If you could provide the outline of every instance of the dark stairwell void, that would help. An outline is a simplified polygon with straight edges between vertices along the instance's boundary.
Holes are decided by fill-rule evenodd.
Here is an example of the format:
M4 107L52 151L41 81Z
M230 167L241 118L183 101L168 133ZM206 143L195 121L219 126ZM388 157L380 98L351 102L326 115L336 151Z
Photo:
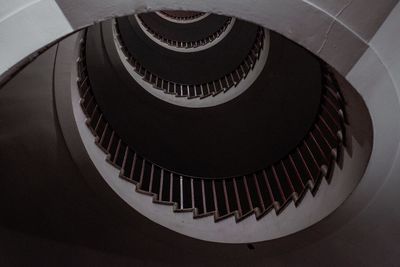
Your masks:
M263 168L283 157L303 139L317 116L321 91L320 62L292 43L285 42L283 38L276 35L272 37L270 56L264 71L251 87L239 97L225 104L207 108L194 109L175 106L153 97L144 90L125 72L118 72L121 67L105 59L109 56L106 49L111 49L114 44L112 39L101 37L100 27L89 30L88 35L86 60L90 83L96 100L107 119L119 135L132 147L140 154L166 168L182 174L201 177L226 177L238 175L244 175ZM209 70L211 77L202 72L196 73L197 66L196 61L189 65L179 59L173 60L171 55L170 61L175 65L181 64L182 74L193 71L191 75L200 81L214 80L216 74ZM214 51L209 55L211 62L207 65L207 50L201 53L203 58L200 70L207 68L212 70L214 66L214 55L219 51ZM236 59L228 55L235 52L231 51L221 59L228 60L232 58L232 65L241 63ZM161 68L164 77L168 75L168 69L157 65L154 72ZM158 63L157 56L161 57L160 53L151 58L152 65ZM175 68L171 80L179 76ZM222 62L218 71L223 75L224 71ZM162 64L166 65L166 60L161 60ZM95 73L101 70L101 76ZM190 144L190 153L186 149ZM217 45L213 50L221 48ZM231 72L229 64L227 72ZM104 44L98 41L106 40ZM297 62L291 60L298 58Z
M123 44L125 55L136 68L145 81L154 85L152 77L162 77L175 85L181 83L189 84L193 83L206 84L231 71L243 61L233 56L236 52L229 50L230 46L247 44L247 51L242 49L239 54L248 55L259 39L246 37L251 31L238 27L237 32L227 36L229 45L223 43L197 54L185 54L168 51L147 39L139 29L132 30L132 20L125 18L117 20L118 36L114 36L112 29L107 23L93 27L83 36L78 67L80 80L78 84L84 110L89 119L87 123L97 138L97 143L108 156L108 161L121 170L121 177L137 185L136 191L154 196L153 201L162 204L173 204L176 211L193 211L196 218L211 214L218 220L234 215L238 221L254 213L258 220L274 208L278 214L293 200L297 206L308 189L315 193L322 179L330 180L335 164L342 164L345 141L345 103L334 75L331 70L307 51L275 33L271 33L270 48L268 60L259 76L242 95L222 105L198 109L179 107L155 98L146 92L124 69L114 47ZM259 26L238 22L249 28L253 27L256 37Z

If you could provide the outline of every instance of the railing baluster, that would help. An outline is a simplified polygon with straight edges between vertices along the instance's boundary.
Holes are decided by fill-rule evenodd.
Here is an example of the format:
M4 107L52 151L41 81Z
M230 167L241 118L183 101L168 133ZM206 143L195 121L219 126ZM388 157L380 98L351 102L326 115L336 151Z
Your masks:
M292 192L293 193L297 193L294 187L289 174L288 173L287 169L283 161L281 159L281 162L280 162L284 173L286 177L287 181Z
M161 168L160 179L159 197L158 200L161 201L162 201L163 194L163 190L164 176L164 169Z
M190 179L191 187L191 196L192 204L192 208L193 210L196 206L195 205L195 199L194 184L194 179L192 178Z
M220 214L218 206L218 201L216 193L215 182L214 178L212 181L212 187L213 195L214 203L215 213L217 218L220 217Z
M115 152L115 157L114 155L113 163L116 164L118 158L119 150L120 152L121 142L122 142L120 138L117 145L117 148Z
M128 154L129 150L129 148L130 147L126 146L123 160L121 168L121 172L125 177L125 168Z
M171 171L170 176L170 189L169 202L172 203L173 203L173 174Z
M308 166L308 165L305 160L299 148L296 149L296 150L306 170L309 176L309 177L312 181L313 183L315 180L315 179L312 174Z
M273 175L277 184L279 191L280 194L283 200L283 202L286 202L286 197L284 193L280 182L274 166L272 164L272 169Z
M257 176L255 175L257 174L253 174L253 177L256 187L257 194L260 202L262 211L265 211L266 210L263 198L261 192Z
M147 191L152 192L153 183L154 175L154 164L151 164L151 170L150 177L149 190Z
M183 197L184 194L183 189L183 178L181 175L179 179L180 179L179 183L180 181L180 209L183 209L184 208Z
M238 191L236 180L236 178L233 178L233 182L235 195L236 201L237 204L239 217L243 216L241 215L243 214L241 205Z
M250 209L250 210L254 210L254 206L252 202L251 196L249 190L247 182L247 178L245 175L243 178L245 190L247 199L249 203Z
M204 213L207 213L207 209L206 200L205 190L204 179L201 180L202 197L203 205Z
M228 214L231 213L230 205L229 202L227 190L226 185L226 181L225 179L221 182L223 182L223 185L224 197L227 209L227 212Z
M137 158L137 154L135 152L134 154L133 161L130 174L130 179L133 180L134 170L135 172Z
M298 180L302 186L303 190L305 187L305 186L301 178L300 172L299 171L291 155L289 153L289 159L291 163L291 164L294 169L296 173L296 176Z

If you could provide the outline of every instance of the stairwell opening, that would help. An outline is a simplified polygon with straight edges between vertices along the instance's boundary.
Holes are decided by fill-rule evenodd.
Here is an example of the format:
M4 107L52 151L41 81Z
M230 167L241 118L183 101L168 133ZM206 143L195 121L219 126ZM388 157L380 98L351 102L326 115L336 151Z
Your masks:
M251 135L256 131L234 132L238 140L244 138L247 142L227 144L225 140L204 147L211 153L203 153L203 160L191 157L201 146L189 149L190 153L182 154L180 159L176 151L188 151L187 143L179 134L167 134L165 139L151 135L147 129L139 139L136 134L145 123L135 124L130 114L148 114L149 110L172 110L183 117L194 111L212 114L217 107L186 107L149 94L148 89L190 102L191 92L196 93L196 86L169 78L161 78L167 76L181 78L175 72L169 73L154 60L143 63L132 56L132 52L144 58L149 47L155 50L164 48L158 44L147 44L142 52L137 52L138 47L127 41L131 36L122 34L115 26L117 22L132 27L133 16L103 23L74 36L77 48L74 55L77 59L76 72L72 71L70 75L78 77L78 82L71 87L73 103L81 103L80 109L74 108L75 117L86 121L86 125L78 125L81 135L91 134L92 144L84 142L89 154L103 179L130 205L145 216L177 232L204 240L228 243L252 243L276 238L297 232L317 222L335 210L347 197L357 185L367 165L372 147L372 126L368 111L362 99L348 83L330 67L297 45L273 32L263 28L264 37L259 39L260 27L255 27L255 41L249 44L250 49L244 57L232 78L233 86L228 89L235 91L246 74L244 64L260 56L262 52L254 52L255 57L245 57L253 53L251 48L265 48L265 32L269 33L268 54L260 72L242 94L218 106L222 111L247 99L262 99L258 93L268 91L271 100L275 94L280 94L279 105L262 98L263 105L283 108L281 112L262 110L256 120L267 125L266 129L279 129L272 126L274 116L282 119L286 124L266 140L272 140L269 144L284 143L280 148L256 150L261 141ZM217 150L217 145L241 149L255 141L250 153L242 152L234 158L245 159L239 162L235 159L227 160L226 168L220 168L224 163L214 165L227 149ZM224 94L224 88L204 82L199 84L216 94L199 90L198 102ZM182 143L172 149L164 149L173 136ZM161 117L152 116L146 123L155 123L154 129L159 128ZM194 141L208 139L209 128L202 126L204 139L191 137ZM284 106L289 104L298 105L298 111L290 113ZM132 105L136 103L141 109L128 109L122 104L125 100ZM255 161L264 162L264 166L255 167L242 163ZM287 66L296 62L311 73ZM285 135L293 138L291 142L276 142ZM107 58L105 66L91 59ZM282 84L282 90L272 90L271 85ZM290 130L289 125L297 129L300 125L304 128L303 132ZM271 154L270 158L259 157L262 151ZM300 118L306 117L305 106L309 109L308 121ZM186 128L193 128L199 121L193 120L192 127L187 123ZM302 81L313 83L303 85L304 90L299 90ZM152 150L147 150L150 143L157 143ZM211 47L221 54L220 45ZM102 72L102 68L109 71L115 78ZM144 34L145 42L155 42ZM190 54L174 51L179 54L178 58ZM152 88L144 88L143 83L152 84ZM158 75L154 75L158 69L166 71ZM133 102L135 97L140 97L140 102ZM297 82L284 83L291 78ZM305 64L307 58L311 59L311 64ZM108 106L107 101L118 101ZM136 90L132 89L132 84L138 85ZM126 117L131 123L122 122ZM268 136L268 130L260 136ZM111 81L112 87L107 84L106 80ZM118 111L123 112L123 116L117 115ZM192 79L205 78L201 75ZM243 121L238 125L248 125ZM201 173L205 169L210 173Z

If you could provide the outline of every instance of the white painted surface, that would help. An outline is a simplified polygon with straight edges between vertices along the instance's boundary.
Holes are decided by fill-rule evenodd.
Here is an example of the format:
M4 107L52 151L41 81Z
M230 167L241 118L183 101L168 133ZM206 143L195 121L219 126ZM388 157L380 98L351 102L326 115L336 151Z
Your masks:
M0 78L3 73L18 61L42 47L44 43L48 43L72 31L67 21L76 29L113 17L131 14L137 12L145 12L169 9L177 9L196 10L206 12L222 13L239 17L262 25L277 31L306 47L326 60L345 76L367 47L367 37L373 34L387 14L398 0L368 1L368 5L378 12L369 13L369 8L359 9L366 4L359 0L331 0L327 1L313 0L295 0L245 1L230 0L218 1L214 0L196 1L188 0L184 1L168 0L139 0L135 1L129 0L102 1L94 0L2 0L0 7L3 16L11 16L16 23L0 23L0 36L5 38L0 44L5 48L14 46L13 53L7 54L8 58L0 69ZM63 17L54 1L59 4L68 21ZM20 36L29 41L21 44ZM19 32L25 35L17 34L17 38L12 34ZM22 11L15 13L21 7ZM30 19L20 19L25 16ZM39 27L34 25L40 23Z
M54 0L15 0L9 1L1 0L0 5L0 77L14 65L22 60L27 56L51 42L69 33L73 30L67 19L65 17Z
M168 9L201 11L237 17L256 23L276 31L284 35L324 58L343 74L345 75L359 58L367 47L366 43L360 38L361 34L354 35L352 30L335 17L317 5L301 0L279 0L259 1L245 0L241 1L233 0L226 0L222 1L212 0L197 1L189 0L178 1L174 0L152 0L140 1L118 0L106 4L95 0L78 1L68 0L57 0L75 29L90 24L94 21L102 21L106 17L129 15L136 12L149 12ZM341 39L340 43L335 41L338 34ZM336 34L330 38L331 33Z
M146 12L170 9L178 9L195 10L236 16L257 23L281 33L319 55L330 63L344 75L349 71L367 46L364 40L360 38L361 32L354 31L336 17L331 14L317 3L306 2L305 0L284 0L254 1L246 0L242 1L232 0L218 1L214 0L196 1L189 0L183 1L169 0L165 1L157 0L121 0L109 1L87 0L83 1L73 0L56 0L74 29L77 29L108 18L131 14L137 12ZM15 45L14 52L21 58L27 57L28 53L19 47L19 43L11 42ZM31 13L35 20L49 21L49 17L42 16L45 12L44 8L40 14ZM58 38L67 33L62 29L58 29L53 36ZM336 32L341 39L338 43L335 38L328 38L330 34ZM19 28L29 27L29 22L19 22ZM338 10L345 8L347 2L339 5ZM36 34L38 29L31 29L31 34ZM394 0L385 0L379 3L386 2ZM12 0L2 0L6 3ZM336 42L331 44L332 39ZM355 20L361 18L356 16Z
M357 189L350 200L348 206L352 206L358 202L372 203L373 198L377 197L385 184L389 183L393 180L400 180L400 174L391 171L400 165L398 158L400 138L400 101L399 94L400 82L399 78L400 74L400 52L398 44L400 43L400 35L398 35L398 25L400 25L400 5L399 3L371 41L369 48L347 76L347 78L363 97L368 107L373 121L374 135L373 150L371 155L371 159L364 177Z
M302 0L314 5L325 11L335 17L344 25L367 42L373 37L381 24L399 0L388 0L384 1L370 0Z
M400 21L400 4L398 4L393 10L391 14L371 41L371 46L379 56L382 63L386 68L390 74L390 75L399 92L400 89L400 47L399 29Z

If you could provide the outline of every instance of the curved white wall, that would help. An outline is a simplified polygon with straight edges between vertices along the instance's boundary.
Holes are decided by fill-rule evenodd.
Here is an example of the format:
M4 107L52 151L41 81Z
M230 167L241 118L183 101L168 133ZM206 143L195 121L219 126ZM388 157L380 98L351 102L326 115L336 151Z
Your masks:
M0 3L0 56L1 60L0 65L0 80L10 69L13 65L21 61L26 57L30 55L40 48L45 46L56 39L73 31L73 29L69 22L65 17L55 1L51 0L16 0L8 1L2 0Z
M96 21L101 21L107 18L141 12L154 11L162 9L184 9L206 11L237 16L260 24L278 32L301 44L333 65L344 75L348 72L367 48L367 43L376 31L397 2L393 0L376 1L372 0L335 1L313 0L290 0L244 1L228 0L222 1L210 0L202 1L184 0L180 1L142 0L133 1L129 0L104 1L92 0L81 1L75 0L21 0L17 1L3 0L0 7L3 12L0 22L0 31L2 38L0 42L2 47L13 47L13 56L8 60L1 63L0 74L9 69L18 61L33 53L39 48L52 40L59 38L72 31L89 25ZM12 38L17 33L24 34L23 42L19 39ZM1 50L1 57L6 56L8 52ZM47 23L51 18L52 24ZM370 10L375 11L371 15Z

